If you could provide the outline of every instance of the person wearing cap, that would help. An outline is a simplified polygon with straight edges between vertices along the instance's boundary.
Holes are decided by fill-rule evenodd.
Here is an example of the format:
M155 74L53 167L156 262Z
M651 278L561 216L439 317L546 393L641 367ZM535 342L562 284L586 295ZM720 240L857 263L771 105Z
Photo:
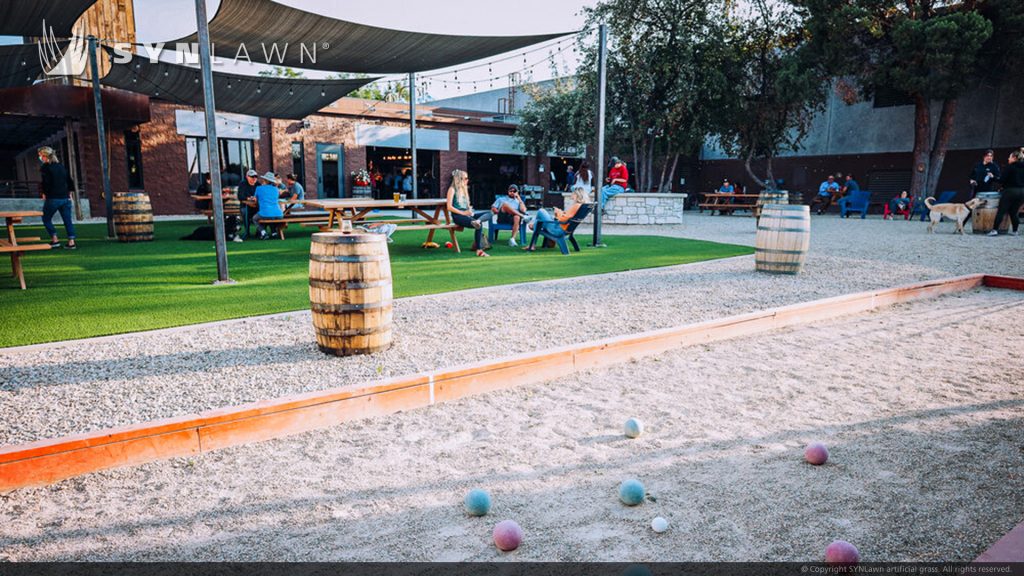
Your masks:
M270 171L259 177L259 185L255 188L254 195L247 200L249 206L257 209L257 213L253 217L253 221L256 225L258 234L260 239L268 239L270 236L260 222L265 219L274 219L283 217L283 213L278 202L279 198L279 191L276 185L276 176Z
M617 157L612 156L612 166L606 179L607 184L602 188L600 202L602 209L609 199L625 191L625 188L628 184L629 174L626 165Z
M508 187L506 196L498 196L491 207L492 217L492 222L512 225L512 235L508 243L509 247L517 247L516 236L520 228L520 223L530 218L526 207L519 194L519 189L517 185L512 184Z
M255 214L255 209L250 207L249 199L254 197L259 175L255 170L251 169L246 172L244 180L238 185L237 192L237 196L240 203L242 222L240 227L240 234L235 237L240 241L249 237L252 218Z
M40 189L44 200L42 221L47 232L50 236L50 246L56 248L61 246L56 229L52 222L53 216L59 211L68 237L67 249L77 249L75 228L72 216L72 203L70 197L70 190L74 188L74 183L69 176L65 168L60 163L53 149L49 147L42 147L37 150L39 159L42 164L40 169L41 175Z
M727 178L723 180L722 185L718 188L718 193L727 194L735 194L735 188L730 182Z

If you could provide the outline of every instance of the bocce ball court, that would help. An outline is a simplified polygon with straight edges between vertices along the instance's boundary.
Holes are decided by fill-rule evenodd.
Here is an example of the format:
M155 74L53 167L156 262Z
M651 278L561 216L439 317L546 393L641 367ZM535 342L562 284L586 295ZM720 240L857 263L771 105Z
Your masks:
M494 494L497 509L523 527L525 544L514 553L519 560L560 558L615 559L651 553L655 559L819 559L826 545L838 536L855 543L866 558L971 560L1012 527L1021 503L1007 474L1020 454L1013 440L1021 429L1019 393L1005 388L1007 347L1019 330L1024 281L1006 277L975 275L837 297L643 334L624 336L395 379L385 384L314 393L4 450L0 475L5 490L111 467L211 452L196 460L201 473L181 479L190 491L207 492L203 478L230 485L257 471L270 472L260 497L288 500L271 478L292 470L309 485L325 484L383 511L385 523L406 525L397 558L415 558L414 544L430 544L434 559L488 559L494 552L468 537L435 541L415 529L442 524L446 533L475 533L480 528L444 507L479 484ZM329 528L340 532L345 559L371 558L354 542L356 531L372 529L351 502L345 505L353 522ZM355 445L380 458L361 458L338 479L322 466L336 457L336 442ZM126 476L176 473L158 463L85 477L99 488ZM651 497L638 507L623 507L614 493L629 476L641 479ZM968 338L979 352L969 358L935 355L954 338ZM832 454L824 466L811 466L802 460L804 446L819 440ZM970 537L952 535L934 507L954 509ZM622 421L639 415L648 430L634 441L621 436ZM664 541L651 539L649 525L654 516L666 517L671 525ZM116 489L93 504L124 508L110 500ZM834 342L831 354L817 344L826 337ZM393 476L397 463L412 476ZM892 355L891 342L908 343ZM723 360L743 356L743 364Z

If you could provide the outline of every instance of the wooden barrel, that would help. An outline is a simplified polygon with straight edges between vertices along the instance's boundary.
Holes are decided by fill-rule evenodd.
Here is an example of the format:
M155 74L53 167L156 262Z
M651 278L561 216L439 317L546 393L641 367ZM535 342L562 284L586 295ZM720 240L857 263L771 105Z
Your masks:
M791 205L765 204L757 227L755 247L755 263L757 271L781 274L798 274L804 265L810 241L810 220L809 207L805 205Z
M986 234L994 228L996 215L998 208L1001 195L999 192L980 192L975 196L986 201L984 205L974 209L972 216L972 231L976 234ZM1007 215L1000 224L998 229L1000 233L1006 233L1009 229L1009 218Z
M760 216L761 211L766 204L779 204L784 205L789 203L788 198L789 196L788 191L780 190L772 191L762 190L759 194L756 204L756 215Z
M386 350L392 344L392 282L386 235L376 234L345 234L338 232L312 234L310 254L310 302L318 346L325 353L341 356L372 353Z
M113 199L113 218L116 234L120 242L140 242L153 240L153 214L149 196L144 193L136 193L115 193Z

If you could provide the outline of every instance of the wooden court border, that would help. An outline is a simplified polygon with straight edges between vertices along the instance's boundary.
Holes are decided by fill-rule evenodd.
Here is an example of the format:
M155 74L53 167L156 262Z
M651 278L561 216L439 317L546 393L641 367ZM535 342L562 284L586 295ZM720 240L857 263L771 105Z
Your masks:
M322 390L177 417L24 444L0 447L0 493L26 487L44 485L100 470L141 464L156 460L200 454L222 448L288 436L358 419L391 414L486 392L547 381L589 369L604 367L686 346L762 333L772 330L853 314L900 303L985 287L1024 290L1024 278L976 274L833 297L687 325L615 337L388 379L378 384Z

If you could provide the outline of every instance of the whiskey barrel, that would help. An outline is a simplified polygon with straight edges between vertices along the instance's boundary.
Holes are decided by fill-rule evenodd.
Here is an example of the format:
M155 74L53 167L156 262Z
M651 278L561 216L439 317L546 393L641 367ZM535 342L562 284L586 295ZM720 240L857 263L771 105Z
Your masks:
M757 205L755 216L760 216L761 211L766 204L780 204L782 205L789 204L789 196L788 191L778 190L774 191L762 190L759 194L756 204Z
M149 196L144 193L131 192L133 193L115 193L113 199L113 218L116 234L120 242L140 242L153 240L153 214Z
M390 264L385 234L345 234L337 232L312 234L310 254L310 299L314 326L319 349L326 353L341 356L373 353L388 349L392 342L392 285Z
M999 192L980 192L975 196L986 201L984 205L977 208L973 211L971 224L973 233L978 234L988 234L995 226L995 219L999 204L1001 195ZM1000 224L997 230L1001 233L1006 233L1009 229L1009 218L1007 215Z
M798 274L804 266L810 241L810 222L809 207L805 205L791 205L765 204L757 228L755 246L755 266L757 271L781 274Z

